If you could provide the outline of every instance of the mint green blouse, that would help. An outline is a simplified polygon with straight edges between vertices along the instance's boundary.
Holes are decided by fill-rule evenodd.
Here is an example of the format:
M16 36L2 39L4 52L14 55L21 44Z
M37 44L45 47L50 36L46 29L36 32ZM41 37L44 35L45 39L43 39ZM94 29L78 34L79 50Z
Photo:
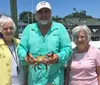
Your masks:
M48 70L46 70L46 68L42 63L39 67L42 69L38 69L36 66L36 72L34 69L33 65L29 65L29 67L28 72L29 70L28 77L28 85L46 85L48 83L56 85L63 85L64 83L64 65L70 58L72 54L72 50L70 38L67 31L64 26L60 23L52 22L52 25L50 29L45 36L42 36L42 35L38 27L38 24L36 23L28 25L23 32L22 35L20 42L18 46L17 53L18 51L18 55L20 60L23 65L27 65L27 64L24 59L27 53L27 52L31 53L34 57L42 55L46 55L46 54L54 52L54 53L58 55L59 59L57 63L56 64L52 64L49 66L48 64Z

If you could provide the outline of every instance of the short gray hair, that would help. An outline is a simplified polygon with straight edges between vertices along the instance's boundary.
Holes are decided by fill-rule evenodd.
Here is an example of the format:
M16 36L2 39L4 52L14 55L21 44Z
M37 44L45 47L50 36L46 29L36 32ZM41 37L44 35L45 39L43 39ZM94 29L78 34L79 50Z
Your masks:
M89 30L88 26L84 25L81 25L74 27L72 31L72 39L75 43L77 32L78 34L80 30L84 30L86 33L88 40L89 42L91 39L92 33L90 29Z
M0 33L2 29L2 28L7 22L11 22L13 25L14 30L16 30L16 27L14 22L11 17L10 17L6 15L1 15L0 20Z

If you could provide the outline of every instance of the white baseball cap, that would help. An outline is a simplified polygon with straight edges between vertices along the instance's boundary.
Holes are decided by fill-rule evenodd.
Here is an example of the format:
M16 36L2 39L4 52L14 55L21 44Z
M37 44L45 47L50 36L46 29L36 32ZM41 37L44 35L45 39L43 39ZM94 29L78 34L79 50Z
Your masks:
M51 10L51 7L49 3L45 1L42 1L38 3L36 7L36 11L38 11L43 8L47 8Z

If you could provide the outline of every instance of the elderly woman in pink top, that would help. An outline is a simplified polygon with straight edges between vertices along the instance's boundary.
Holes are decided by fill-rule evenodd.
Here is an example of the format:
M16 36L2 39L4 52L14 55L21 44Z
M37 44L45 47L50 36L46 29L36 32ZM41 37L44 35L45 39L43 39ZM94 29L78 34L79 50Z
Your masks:
M70 78L66 79L67 83L66 81L66 85L100 85L100 50L90 45L89 46L89 42L91 39L91 32L89 28L85 25L83 25L75 27L72 31L73 41L75 42L76 46L77 47L73 49L73 54L71 59L69 63L70 66L69 77ZM68 74L65 76L68 77Z

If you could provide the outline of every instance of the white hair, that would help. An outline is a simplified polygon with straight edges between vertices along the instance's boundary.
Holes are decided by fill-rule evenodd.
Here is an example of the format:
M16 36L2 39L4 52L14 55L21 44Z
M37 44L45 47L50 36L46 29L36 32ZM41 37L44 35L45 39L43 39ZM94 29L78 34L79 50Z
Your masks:
M77 26L73 28L72 33L72 39L75 43L76 39L77 32L78 34L80 32L80 30L84 30L86 33L86 35L89 42L91 39L92 33L90 29L85 25L79 25L81 26Z
M6 23L11 22L13 25L14 30L16 30L16 27L14 22L11 17L4 15L3 14L0 18L0 33L3 27Z

